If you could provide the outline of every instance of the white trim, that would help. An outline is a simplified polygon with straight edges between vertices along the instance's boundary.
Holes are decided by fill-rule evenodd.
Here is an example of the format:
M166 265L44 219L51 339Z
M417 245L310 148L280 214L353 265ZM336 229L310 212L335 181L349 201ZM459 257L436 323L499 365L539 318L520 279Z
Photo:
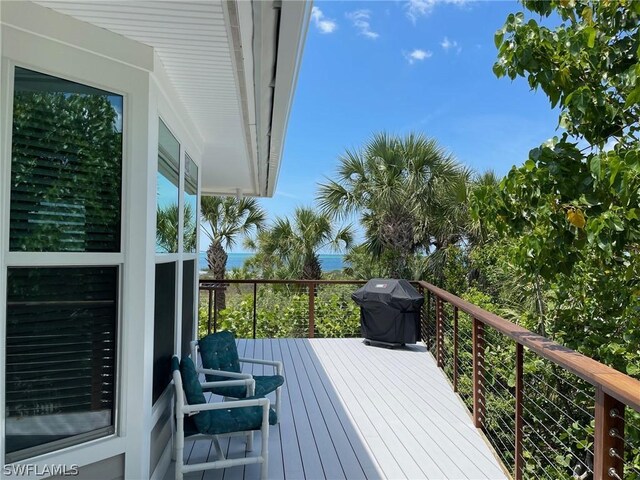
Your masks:
M6 263L8 267L18 266L33 267L60 266L103 266L120 265L124 263L125 257L124 253L94 253L90 252L86 253L66 252L8 252L6 255Z
M155 427L159 420L162 419L164 412L167 408L171 407L173 386L170 382L168 385L156 401L152 408L151 420L152 428Z
M266 195L269 197L273 196L279 175L281 165L288 122L292 107L295 90L301 65L306 36L308 31L312 2L289 2L282 2L275 83L271 129L271 145L268 153L269 175L266 179Z
M253 88L253 72L254 55L252 41L254 33L254 27L250 18L248 23L243 20L240 14L240 6L243 2L227 1L222 3L222 7L229 46L232 69L235 82L236 94L241 121L244 155L253 189L256 194L260 192L259 177L259 167L255 159L259 157L256 150L255 123L255 100ZM250 12L255 8L261 8L264 2L244 2ZM252 67L246 71L248 63Z
M140 284L131 279L129 273L131 269L124 265L131 222L131 210L136 207L130 200L129 190L136 184L129 179L131 172L139 169L132 160L139 157L133 153L141 142L138 130L144 127L144 122L140 122L140 116L148 110L144 100L148 90L147 74L142 71L92 55L85 51L60 44L15 28L4 26L2 34L3 44L3 76L9 81L3 81L2 98L3 138L2 171L7 172L0 187L4 207L0 215L2 223L0 245L2 258L0 275L6 276L7 266L118 266L120 274L117 325L117 344L114 425L117 435L125 434L127 396L138 397L139 381L135 382L136 390L126 388L123 365L127 363L127 329L135 315L131 314L129 289ZM121 252L114 253L36 252L9 252L10 178L10 165L13 69L14 65L105 90L123 96L122 176L121 197ZM50 459L69 463L88 464L124 452L125 440L112 435L97 440L85 442L22 461L26 463L51 462ZM6 294L6 280L1 283L0 307L1 385L5 384ZM0 393L0 409L3 413L0 445L4 464L4 420L5 402L4 395ZM135 102L130 101L131 96L137 97ZM146 136L142 136L144 143L146 148Z
M185 145L186 150L197 165L201 169L204 141L201 133L192 121L183 105L178 101L179 96L164 69L162 62L157 54L154 55L154 70L151 76L151 88L156 90L158 105L158 116L164 120L166 119L165 124L178 140L181 146Z
M149 473L150 433L153 357L153 300L155 271L154 260L155 236L155 219L158 123L154 103L149 87L149 77L145 76L141 81L140 88L132 94L135 100L130 113L132 158L136 160L128 163L125 176L127 181L126 188L129 193L124 221L129 228L125 237L126 261L124 267L124 286L129 285L123 292L123 305L128 306L122 330L121 363L122 409L123 413L120 417L121 434L126 438L125 478L147 478Z
M146 45L109 31L89 24L42 6L26 1L16 1L12 2L2 2L2 20L6 25L10 25L16 29L32 33L50 41L54 41L66 46L81 49L93 55L120 62L132 67L149 71L153 70L153 49Z
M169 467L171 462L171 456L173 448L173 443L172 438L167 444L164 449L150 478L150 480L160 480L164 478ZM173 389L173 385L169 384L171 388L169 390ZM169 420L173 423L173 417Z
M156 264L160 264L174 262L178 262L180 258L181 257L179 253L156 253L155 256L155 262Z
M111 60L99 57L81 48L65 45L39 36L31 32L21 30L9 25L3 25L3 47L2 56L12 60L14 65L103 90L123 96L129 91L129 84L126 72L135 72L140 75L144 73L127 65ZM3 7L9 4L30 2L2 2Z
M9 208L2 208L3 204L8 206L11 173L10 162L10 143L12 119L12 97L10 93L13 89L13 69L5 58L0 58L0 65L0 466L5 466L5 426L6 422L5 405L6 347L6 299L7 291L6 287L7 269L5 258L5 253L8 249L9 245L8 241L9 237L8 229L9 223Z
M125 453L125 439L113 435L98 439L45 454L13 463L36 465L40 471L54 463L56 464L85 466L115 456ZM20 479L42 479L41 476L30 475L20 476Z

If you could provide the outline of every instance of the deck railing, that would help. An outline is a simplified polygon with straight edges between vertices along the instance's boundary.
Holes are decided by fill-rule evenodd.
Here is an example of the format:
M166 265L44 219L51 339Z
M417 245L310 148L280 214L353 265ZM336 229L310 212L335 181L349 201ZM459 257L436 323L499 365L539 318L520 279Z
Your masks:
M640 479L640 381L489 312L431 284L422 281L413 283L427 297L421 314L422 338L457 393L469 409L475 426L483 431L505 466L515 478L582 479ZM319 328L324 320L317 312L327 310L317 302L322 289L340 289L332 308L345 309L354 306L349 297L364 281L350 280L234 280L224 280L224 285L201 280L201 299L209 302L204 309L205 325L201 325L201 332L214 331L220 326L215 301L221 290L229 295L235 292L252 301L245 309L251 323L246 336L256 337L260 328L261 314L268 305L260 306L260 289L269 286L283 289L283 295L294 295L305 313L293 335L312 337L325 330Z
M425 339L437 361L472 412L474 425L485 432L501 455L502 462L513 471L513 478L588 478L601 479L640 478L637 462L640 448L640 381L478 307L452 294L426 282L418 282L427 294L424 310L428 327ZM505 418L504 412L510 409L512 418ZM500 407L498 414L491 408L496 405ZM460 374L468 374L465 384Z
M210 333L218 330L219 321L224 321L220 312L221 296L225 295L225 302L233 301L233 295L245 295L252 301L249 309L243 309L249 318L243 320L251 322L250 337L255 339L258 335L259 323L259 313L264 310L265 306L260 304L262 288L271 286L277 288L286 296L296 296L297 300L296 336L306 336L313 338L319 335L324 336L316 324L323 321L323 304L318 302L326 291L330 290L339 296L334 301L333 305L346 308L355 306L350 298L350 294L366 282L361 280L292 280L270 279L226 279L222 281L200 279L200 286L201 304L204 300L206 304L204 312L205 325L201 324L199 330ZM351 336L359 336L359 328L351 332Z

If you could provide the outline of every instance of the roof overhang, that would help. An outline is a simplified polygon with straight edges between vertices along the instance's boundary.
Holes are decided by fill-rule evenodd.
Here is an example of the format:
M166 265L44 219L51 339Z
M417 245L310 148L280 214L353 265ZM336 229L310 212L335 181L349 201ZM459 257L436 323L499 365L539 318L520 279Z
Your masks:
M311 11L311 3L297 0L216 0L185 2L160 0L117 2L106 0L80 0L74 1L38 0L39 4L152 47L159 64L154 69L162 69L162 77L169 81L188 115L202 144L201 171L201 190L203 194L239 194L257 196L273 196L280 167L286 130Z

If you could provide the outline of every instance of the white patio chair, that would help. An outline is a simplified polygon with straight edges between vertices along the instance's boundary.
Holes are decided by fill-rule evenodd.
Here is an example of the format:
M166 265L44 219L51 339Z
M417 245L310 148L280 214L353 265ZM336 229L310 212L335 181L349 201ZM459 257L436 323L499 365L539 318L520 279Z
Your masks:
M191 341L191 357L196 363L196 367L199 373L204 373L208 382L217 382L230 379L253 379L255 383L255 396L266 396L275 390L276 396L275 409L279 422L281 403L281 391L284 381L283 362L239 357L234 336L231 332L223 331L208 335L199 340ZM216 383L211 387L207 387L207 391L229 398L243 398L250 395L244 386L236 387L225 387ZM274 367L275 375L254 375L241 373L241 363L249 363ZM198 352L202 362L202 367L197 367Z
M206 383L200 384L194 364L187 356L180 362L177 356L172 357L172 373L175 391L175 405L176 429L174 438L175 472L175 480L182 480L184 474L189 472L230 467L257 463L261 464L261 479L266 480L268 472L268 445L269 425L277 423L276 414L270 407L269 399L256 397L230 402L207 403L201 387L211 386ZM261 433L261 455L235 459L226 459L219 443L219 438L239 435L247 436L247 450L252 451L252 432L259 429ZM215 447L216 460L197 464L184 464L183 458L185 437L196 439L210 439ZM216 383L220 386L231 387L241 386L249 390L253 390L253 379L238 379Z

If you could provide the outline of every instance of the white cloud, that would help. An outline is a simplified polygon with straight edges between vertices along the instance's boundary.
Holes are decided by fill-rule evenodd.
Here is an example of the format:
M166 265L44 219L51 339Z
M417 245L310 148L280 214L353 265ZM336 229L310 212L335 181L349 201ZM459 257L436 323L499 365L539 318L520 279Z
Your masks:
M426 59L431 57L433 54L431 51L419 49L415 49L409 53L403 53L408 62L412 64L418 61L422 61Z
M346 17L352 21L354 26L359 32L362 35L366 37L371 39L375 39L379 37L379 34L371 30L370 19L371 14L369 10L362 9L347 13Z
M456 53L460 53L462 49L463 48L459 46L457 41L453 40L453 41L449 40L448 37L445 36L443 40L440 44L443 49L448 52L448 51L452 49L456 51Z
M312 7L311 17L313 22L320 32L324 34L328 34L334 32L337 28L337 23L333 19L329 19L325 17L324 13L317 7Z
M405 5L407 17L415 24L418 18L429 15L438 3L443 4L449 4L462 5L466 4L469 0L408 0Z
M295 199L299 199L301 198L297 195L284 191L278 191L280 190L276 191L276 196L281 196L286 198Z

